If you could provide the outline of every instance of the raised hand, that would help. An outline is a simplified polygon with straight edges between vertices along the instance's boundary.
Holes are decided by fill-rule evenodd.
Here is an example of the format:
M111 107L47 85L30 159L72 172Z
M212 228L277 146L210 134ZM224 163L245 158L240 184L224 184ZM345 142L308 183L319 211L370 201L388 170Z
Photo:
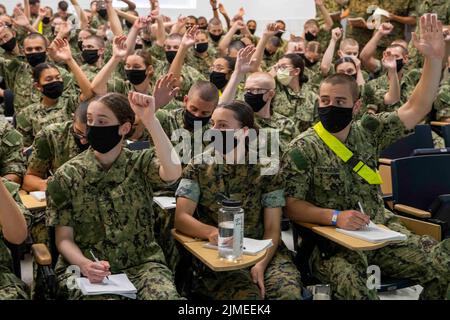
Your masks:
M134 112L141 120L145 125L154 120L155 118L155 101L154 97L136 92L129 92L128 97L129 102L131 107Z
M397 67L396 60L394 56L389 52L386 52L385 56L383 57L382 62L383 67L387 69L389 71L395 71L396 73Z
M69 21L63 21L59 26L58 33L64 35L68 35L70 33L72 26L71 22Z
M53 42L52 44L53 50L53 54L52 58L57 61L61 61L66 62L73 58L71 52L70 47L67 40L65 39L56 38Z
M151 19L150 17L141 17L134 21L133 27L134 27L138 30L142 30L146 28L148 26Z
M155 101L155 111L163 107L169 103L176 95L179 92L180 88L176 86L177 79L170 73L157 80L156 84L155 84L153 92L153 96Z
M243 7L240 7L237 14L238 15L242 17L245 15L245 11Z
M30 25L29 19L25 16L24 12L18 7L15 7L14 10L14 15L15 17L12 22L18 26L25 27Z
M217 8L217 0L210 0L210 4L213 8Z
M238 20L234 21L232 26L231 28L235 30L235 31L244 29L246 27L243 21L241 20Z
M39 10L38 14L41 19L45 17L46 13L46 9L42 7L40 7Z
M339 41L337 40L341 39L343 32L342 28L338 28L340 27L332 29L331 34L332 32L332 39L335 41Z
M394 27L391 23L382 23L379 28L378 31L382 36L384 36L388 35L393 31Z
M195 39L199 29L197 25L192 26L194 27L189 28L182 38L181 45L185 46L186 47L192 47L195 43L196 40Z
M315 0L316 7L317 6L323 6L324 4L323 5L323 0Z
M126 43L127 37L124 35L120 35L122 36L118 36L114 37L113 42L113 56L122 59L127 55L127 47Z
M276 23L270 23L268 24L267 24L266 28L263 33L264 36L266 36L270 38L276 35L279 30L279 29Z
M420 19L420 39L414 31L412 34L413 42L418 51L425 57L430 58L442 59L445 54L445 46L442 23L437 18L436 14L424 14Z
M256 59L252 60L252 57L256 50L257 49L253 46L247 46L247 47L240 49L238 52L235 68L235 71L239 73L240 74L246 74L252 72L255 68Z
M219 3L219 12L223 15L227 15L227 12L223 4L221 3Z

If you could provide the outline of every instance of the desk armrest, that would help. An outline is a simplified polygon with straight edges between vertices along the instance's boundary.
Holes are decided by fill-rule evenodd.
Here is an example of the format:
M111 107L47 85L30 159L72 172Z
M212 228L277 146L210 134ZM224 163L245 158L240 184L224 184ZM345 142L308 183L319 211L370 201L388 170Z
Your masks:
M423 210L412 207L405 205L399 204L395 204L393 209L419 218L431 218L431 213Z
M379 158L378 163L381 164L387 165L390 166L393 160L391 159L383 158Z
M32 247L32 251L34 258L38 265L46 266L50 266L52 262L52 258L50 253L49 250L45 244L39 243L37 244L33 244Z

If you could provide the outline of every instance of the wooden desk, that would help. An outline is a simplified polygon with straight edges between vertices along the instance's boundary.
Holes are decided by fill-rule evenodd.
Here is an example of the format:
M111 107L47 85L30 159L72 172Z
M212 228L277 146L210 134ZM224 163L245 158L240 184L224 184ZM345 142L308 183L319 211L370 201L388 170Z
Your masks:
M251 255L243 255L241 260L238 262L230 262L222 260L218 257L218 251L211 249L205 248L202 246L208 242L206 241L192 238L179 232L172 228L172 234L176 240L182 244L185 248L206 265L211 269L216 272L237 270L249 267L255 264L264 258L266 254L267 250L262 251L262 252L255 256Z
M366 251L375 250L386 246L394 242L388 241L378 243L374 243L363 240L349 236L345 234L338 232L335 227L329 226L321 226L309 223L299 223L299 224L328 239L334 242L351 250L358 251ZM382 225L377 225L386 228L388 228Z
M28 210L32 210L45 209L47 205L46 201L39 201L37 200L32 196L28 194L24 190L20 190L19 193L21 200L24 205Z

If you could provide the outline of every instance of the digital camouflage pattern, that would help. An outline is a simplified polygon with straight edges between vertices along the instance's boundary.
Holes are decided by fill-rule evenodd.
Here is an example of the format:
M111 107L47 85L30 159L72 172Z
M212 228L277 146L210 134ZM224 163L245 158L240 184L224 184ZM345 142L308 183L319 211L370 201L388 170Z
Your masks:
M207 55L205 57L201 57L194 52L194 50L191 50L188 54L186 58L185 64L191 67L196 70L200 73L207 79L209 79L210 72L211 74L210 68L213 64L216 58L215 55L215 51L214 49L209 47L207 51Z
M441 121L445 118L450 118L450 75L447 80L448 81L442 82L438 92L437 97L434 103L434 107L436 111L436 120Z
M411 234L392 213L385 208L377 185L369 185L346 164L331 151L311 128L302 134L291 143L290 150L283 157L282 170L286 185L286 196L306 201L318 207L339 210L358 209L358 202L362 202L365 212L375 224L383 224L394 230L408 235L408 240L370 252L358 252L350 251L325 239L326 246L322 246L319 253L317 246L311 260L314 274L325 283L330 283L334 298L341 299L377 299L376 292L368 290L366 286L366 266L373 264L380 266L383 275L411 279L421 284L424 288L423 297L430 299L444 298L450 279L449 269L450 263L450 239L445 240L438 244L427 236L419 236ZM396 112L373 115L365 114L361 120L353 122L345 144L351 150L369 167L376 168L379 155L383 149L408 133Z
M124 148L109 170L105 170L96 159L93 149L87 151L70 160L57 170L53 178L49 180L47 192L47 221L49 226L68 226L73 228L75 242L86 257L90 257L89 250L93 250L100 259L109 261L112 274L125 272L138 290L138 299L175 299L179 297L174 285L172 274L166 265L163 251L155 240L154 229L155 217L152 209L153 197L153 189L167 185L159 178L159 162L152 148L135 153ZM61 291L67 291L64 273L69 264L60 256L56 270ZM68 295L70 299L80 298L80 290L69 290Z
M308 82L303 85L307 85L312 91L318 92L319 87L321 82L324 78L321 71L320 65L320 61L319 60L316 64L309 68L307 67L304 68L304 73L308 78ZM325 47L321 47L323 48L327 48L328 44L326 44Z
M304 85L299 93L295 93L291 88L282 85L277 82L276 87L276 93L272 103L272 110L293 120L297 125L297 129L299 132L303 132L314 124L318 118L317 107L317 95L309 89L308 85Z
M255 122L257 126L261 129L275 130L275 129L279 131L280 143L281 141L280 148L283 152L287 146L299 133L296 125L293 120L285 116L275 112L273 112L269 118L263 118L255 114Z
M5 243L0 226L0 300L30 299L30 291L26 284L13 273L13 261L10 252ZM29 213L22 204L18 193L20 185L3 178L0 178L3 182L8 190L16 201L18 205L25 217L28 225L31 223L31 217Z
M52 106L44 106L41 102L37 102L27 107L18 113L16 117L16 128L23 136L23 141L25 146L28 146L32 145L34 139L40 130L51 124L56 123L65 122L71 119L73 113L78 105L78 96L63 96L58 99L56 104Z
M22 152L23 146L23 142L22 135L9 124L5 118L0 117L0 176L4 176L8 174L14 174L20 177L23 177L26 169Z
M276 208L285 206L284 192L282 188L282 181L271 175L261 175L261 166L248 164L239 165L227 164L196 164L192 161L184 170L183 177L176 192L176 197L181 197L189 199L197 203L196 218L207 225L218 226L217 213L220 208L221 195L231 199L241 201L245 216L244 231L244 236L256 239L262 239L264 235L264 208ZM252 280L248 269L230 272L214 273L201 266L193 267L199 270L195 282L200 287L196 289L199 293L215 299L245 299L260 298L259 290ZM280 250L275 256L268 267L265 274L266 280L266 290L268 297L283 299L301 299L300 275L285 250ZM252 188L247 188L250 183Z

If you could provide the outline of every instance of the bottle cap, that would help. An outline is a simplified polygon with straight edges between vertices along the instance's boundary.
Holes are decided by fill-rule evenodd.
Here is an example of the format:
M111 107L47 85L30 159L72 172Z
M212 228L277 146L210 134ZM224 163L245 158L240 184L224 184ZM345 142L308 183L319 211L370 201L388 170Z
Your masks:
M222 205L226 207L240 207L241 205L241 201L235 200L224 199L223 201L222 199Z

